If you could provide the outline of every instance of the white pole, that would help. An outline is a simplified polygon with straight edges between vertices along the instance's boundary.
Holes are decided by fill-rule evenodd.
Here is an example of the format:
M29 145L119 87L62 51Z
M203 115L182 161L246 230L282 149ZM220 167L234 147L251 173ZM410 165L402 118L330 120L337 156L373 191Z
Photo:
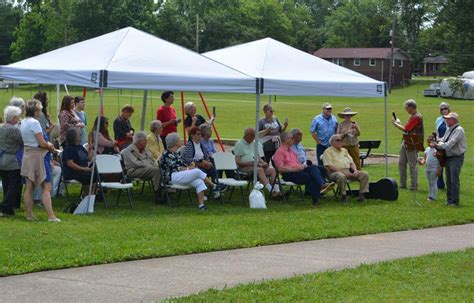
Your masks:
M388 117L387 98L387 94L385 90L384 103L384 112L385 132L385 177L388 177ZM385 89L386 91L386 86Z
M260 113L259 114L260 108L260 94L259 91L256 95L256 116L255 131L256 135L255 135L254 156L253 179L253 184L255 185L258 180L257 175L257 171L258 159L260 158L258 146L259 143L258 126L259 117Z
M59 126L60 121L59 120L60 104L60 86L58 83L56 86L57 103L56 106L56 113L57 123Z
M272 102L272 95L269 95L269 104L273 103Z
M148 90L144 90L143 102L142 109L141 122L141 126L140 130L143 131L144 131L145 123L145 117L146 113L147 103Z
M99 138L99 134L101 119L101 109L103 105L103 88L99 88L99 101L98 112L97 116L98 118L95 136L94 143L93 159L94 159L92 167L88 197L88 199L90 199L92 192L94 175L96 164L95 160L97 155L98 144Z

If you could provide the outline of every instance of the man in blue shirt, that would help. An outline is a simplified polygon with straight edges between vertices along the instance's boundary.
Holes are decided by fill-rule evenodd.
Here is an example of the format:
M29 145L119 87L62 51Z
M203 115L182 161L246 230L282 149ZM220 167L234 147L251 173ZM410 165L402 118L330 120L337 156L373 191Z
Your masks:
M310 132L313 138L317 143L316 150L318 165L323 165L323 164L320 158L321 156L328 147L330 147L330 140L331 136L335 134L337 129L337 122L336 118L332 113L332 105L327 102L323 104L321 114L315 116L313 120L310 128Z

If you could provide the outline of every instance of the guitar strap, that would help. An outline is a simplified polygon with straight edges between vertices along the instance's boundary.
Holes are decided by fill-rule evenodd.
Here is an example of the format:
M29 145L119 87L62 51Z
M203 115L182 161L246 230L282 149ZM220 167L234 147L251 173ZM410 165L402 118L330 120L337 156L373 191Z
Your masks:
M452 129L447 138L446 141L442 141L445 143L449 141L449 139L453 133L455 129L459 126L459 124L457 125Z

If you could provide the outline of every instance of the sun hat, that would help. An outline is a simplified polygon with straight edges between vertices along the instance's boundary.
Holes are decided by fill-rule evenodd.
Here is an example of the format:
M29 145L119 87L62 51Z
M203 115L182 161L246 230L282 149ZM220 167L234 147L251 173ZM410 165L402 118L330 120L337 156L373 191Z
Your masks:
M349 115L353 116L359 113L357 112L353 112L351 108L347 107L345 108L344 108L343 112L338 113L338 115L340 118L344 118L344 116Z
M442 116L446 119L450 118L454 118L456 121L460 121L459 120L458 114L454 112L450 112L450 113L444 116Z

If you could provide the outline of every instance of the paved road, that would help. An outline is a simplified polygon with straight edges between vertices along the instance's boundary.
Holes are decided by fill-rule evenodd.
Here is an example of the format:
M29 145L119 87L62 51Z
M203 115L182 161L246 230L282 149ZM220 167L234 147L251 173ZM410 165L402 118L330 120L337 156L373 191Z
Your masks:
M371 263L438 252L459 250L474 246L474 224L370 235L345 238L310 241L243 249L162 258L42 272L16 276L0 278L0 302L146 302L193 293L210 288L221 288L241 283L273 278L282 278L300 274L354 267L364 263Z

